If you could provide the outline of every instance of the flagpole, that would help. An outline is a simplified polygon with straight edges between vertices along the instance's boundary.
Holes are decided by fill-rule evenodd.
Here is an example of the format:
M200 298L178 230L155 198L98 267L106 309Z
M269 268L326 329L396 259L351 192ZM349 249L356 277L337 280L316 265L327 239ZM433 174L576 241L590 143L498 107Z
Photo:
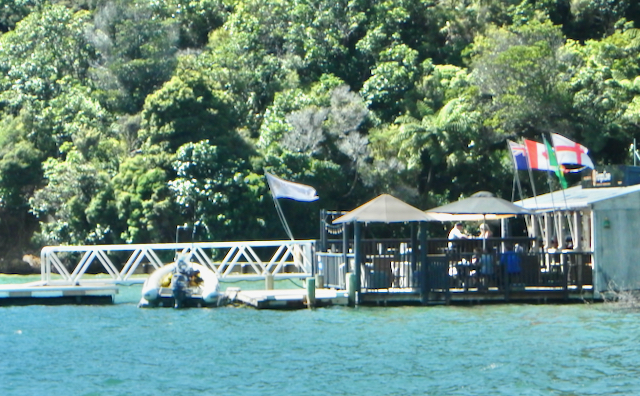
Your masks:
M287 181L277 177L269 173L265 170L264 172L275 207L281 222L289 238L293 241L294 238L290 229L278 200L280 198L286 198L304 202L309 202L317 200L316 190L313 187L297 183Z
M568 215L566 220L567 220L569 228L570 233L573 239L574 232L573 228L572 223L568 218ZM566 197L565 189L563 188L562 187L562 191L563 199L565 204L565 208L568 210L569 209ZM557 160L557 156L555 153L555 143L553 146L554 151L554 155L556 158L558 172L563 172L563 170ZM563 248L564 246L564 241L559 240L558 243L558 247L562 246ZM551 140L552 144L553 142L553 137ZM557 226L561 228L561 225ZM558 231L563 231L559 229L558 229ZM561 215L560 217L565 217Z
M285 230L285 231L289 237L293 242L294 238L291 231L285 218L281 207L277 198L272 194L272 196L276 210Z
M550 144L543 134L542 137L548 152L547 155L550 167L555 166L554 170L559 179L559 183L561 188L563 199L565 204L565 208L568 209L565 190L566 185L566 181L563 174L557 159L555 152L555 147ZM556 234L558 237L558 248L562 247L564 242L559 240L559 238L562 234L562 224L560 224L564 217L562 213L557 213L554 198L553 200L553 193L551 196L554 209L553 211L554 215L554 219L557 219L561 221L554 221L555 224ZM551 162L552 154L555 164L552 164ZM552 180L549 174L548 176L548 180ZM572 233L571 226L569 225L570 229L570 233ZM553 153L550 151L553 150Z
M530 182L531 185L536 209L539 207L537 200L537 195L530 159L530 155L527 144L521 139L520 143L524 146L526 153L527 165ZM534 215L534 216L537 221L537 225L540 230L542 235L544 236L545 230L542 219L538 216ZM534 222L534 228L536 225L534 220ZM537 240L536 243L537 245Z
M516 186L517 186L521 201L524 200L524 197L520 179L519 178L518 168L517 163L510 146L509 141L507 141L507 145L511 154L512 161L514 166L514 178L513 182L514 186L512 192L512 202L514 199L513 195L515 195L514 191ZM525 215L525 222L528 230L531 230L531 222L529 218ZM531 236L531 231L530 234Z

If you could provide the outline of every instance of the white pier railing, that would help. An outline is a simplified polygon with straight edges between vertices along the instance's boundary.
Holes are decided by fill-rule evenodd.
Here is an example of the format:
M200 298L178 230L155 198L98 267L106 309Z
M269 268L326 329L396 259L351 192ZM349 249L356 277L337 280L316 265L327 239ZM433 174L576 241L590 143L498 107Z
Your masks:
M151 265L155 269L173 261L177 254L184 255L188 261L195 262L210 268L217 274L220 280L258 280L270 275L275 279L311 277L315 241L309 240L296 241L286 240L281 241L215 242L113 245L65 246L52 246L44 247L41 252L41 270L42 282L52 283L52 273L57 272L62 278L62 282L74 284L95 282L119 284L142 283L146 279L132 276L140 272L139 267ZM82 277L88 272L106 272L111 278L95 280Z

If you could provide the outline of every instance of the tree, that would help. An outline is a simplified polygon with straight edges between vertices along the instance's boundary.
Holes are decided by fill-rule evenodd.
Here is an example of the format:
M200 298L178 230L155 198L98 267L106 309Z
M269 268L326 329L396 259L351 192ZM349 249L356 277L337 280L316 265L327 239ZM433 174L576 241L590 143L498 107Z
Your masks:
M5 33L15 28L16 24L31 12L33 8L43 3L43 0L0 0L0 33Z
M364 83L361 94L365 99L369 108L379 114L383 120L388 121L402 114L402 109L408 106L409 98L408 93L414 89L415 85L421 74L421 70L418 61L418 53L404 44L399 44L386 49L380 53L380 60L372 71L372 76Z
M50 158L43 163L44 175L47 181L47 185L36 191L30 201L31 211L41 220L41 230L36 237L43 244L82 244L109 243L118 242L118 225L113 221L117 216L109 175L92 164L85 161L81 154L73 150L67 153L65 161Z
M634 101L640 90L637 81L640 76L640 68L634 60L640 55L640 31L623 25L619 31L600 41L590 40L581 46L573 42L570 47L577 55L581 61L580 66L571 80L571 87L573 94L573 106L576 116L576 128L584 144L600 156L606 162L618 162L620 157L624 155L627 147L638 133Z
M86 30L87 39L94 45L98 53L98 61L91 70L92 78L96 87L100 89L102 103L113 111L131 114L135 114L139 112L147 96L158 88L166 81L170 79L176 64L175 53L177 52L178 30L176 23L171 19L157 18L148 2L142 1L131 2L122 0L105 2L95 13L92 26Z
M213 144L225 147L235 152L243 149L244 145L234 128L237 124L234 106L228 94L219 87L219 83L206 74L205 70L189 67L192 63L191 56L186 56L182 62L174 77L156 92L148 97L142 112L142 129L138 136L149 145L160 145L170 152L175 152L178 148L186 143L209 139Z
M571 60L564 57L562 48L563 38L560 29L547 22L543 23L533 21L523 27L497 28L489 30L485 36L477 37L472 48L472 65L475 82L487 99L488 119L485 123L497 131L509 135L521 135L534 136L543 132L568 130L571 124L566 116L570 114L571 98L567 88L565 71L568 71Z
M230 156L224 147L213 146L206 140L185 144L177 151L173 166L177 177L169 182L169 187L175 196L177 204L180 206L183 216L209 240L221 241L232 240L241 234L245 238L254 238L264 235L264 208L261 202L261 197L250 183L255 179L252 175L249 163L242 159Z
M121 164L118 174L113 179L113 185L118 221L123 225L119 238L126 243L136 243L165 242L172 241L176 225L184 222L179 215L177 206L168 185L170 174L165 169L170 168L172 156L152 150L148 152L135 154Z
M179 35L178 47L182 49L195 48L203 48L207 43L209 33L222 26L230 14L231 8L224 0L193 0L186 2L178 0L167 0L160 2L152 2L150 6L154 9L154 13L165 19L175 19L180 26Z
M37 11L30 13L14 30L0 36L0 107L15 115L25 106L37 101L46 101L55 97L61 91L61 82L77 81L81 83L85 80L88 67L92 57L92 52L84 39L83 26L88 18L87 12L70 13L65 7L46 4Z

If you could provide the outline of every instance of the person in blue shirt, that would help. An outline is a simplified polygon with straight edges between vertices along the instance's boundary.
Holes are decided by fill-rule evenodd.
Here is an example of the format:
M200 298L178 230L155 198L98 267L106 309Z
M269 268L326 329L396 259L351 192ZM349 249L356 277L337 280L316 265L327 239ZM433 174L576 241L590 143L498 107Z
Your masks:
M521 272L521 259L519 254L511 249L509 249L502 254L500 262L506 267L506 272L509 274L516 274Z
M506 245L505 250L502 254L500 259L500 263L503 269L504 273L506 273L509 283L512 283L513 276L521 273L521 258L519 253L513 250L513 246L509 245Z

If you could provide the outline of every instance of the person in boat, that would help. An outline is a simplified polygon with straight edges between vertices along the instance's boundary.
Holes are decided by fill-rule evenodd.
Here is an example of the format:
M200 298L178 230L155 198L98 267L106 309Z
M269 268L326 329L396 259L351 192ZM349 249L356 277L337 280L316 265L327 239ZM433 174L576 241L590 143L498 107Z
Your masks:
M200 271L197 269L193 269L195 270L191 270L190 280L189 285L193 287L195 287L201 285L204 281L202 277L200 275Z

